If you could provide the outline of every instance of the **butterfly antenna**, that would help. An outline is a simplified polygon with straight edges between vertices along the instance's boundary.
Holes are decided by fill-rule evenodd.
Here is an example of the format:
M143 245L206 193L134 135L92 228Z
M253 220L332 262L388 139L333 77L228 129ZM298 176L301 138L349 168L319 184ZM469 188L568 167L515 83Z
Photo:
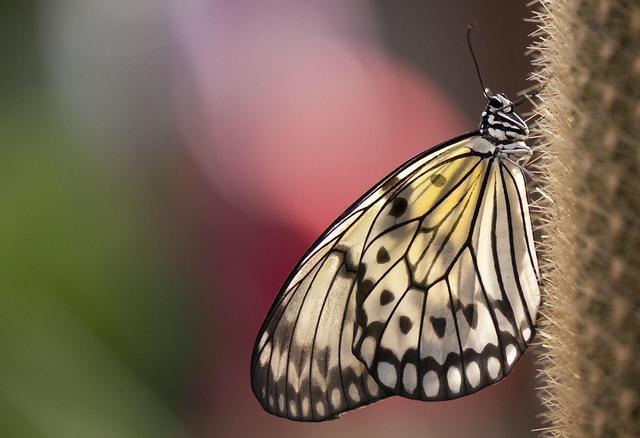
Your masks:
M484 96L489 99L488 89L484 85L481 75L479 65L472 46L471 39L471 32L474 27L474 23L467 26L467 41L470 52L473 59L477 74Z

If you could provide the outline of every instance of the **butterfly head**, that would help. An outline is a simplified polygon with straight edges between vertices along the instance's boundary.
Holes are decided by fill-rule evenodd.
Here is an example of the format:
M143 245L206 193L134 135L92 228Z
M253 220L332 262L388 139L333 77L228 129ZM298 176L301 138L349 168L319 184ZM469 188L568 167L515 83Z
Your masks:
M482 119L480 127L481 134L490 140L495 144L507 144L525 140L528 138L529 132L527 125L514 111L514 105L502 92L497 94L488 96L488 102L486 107L482 114Z

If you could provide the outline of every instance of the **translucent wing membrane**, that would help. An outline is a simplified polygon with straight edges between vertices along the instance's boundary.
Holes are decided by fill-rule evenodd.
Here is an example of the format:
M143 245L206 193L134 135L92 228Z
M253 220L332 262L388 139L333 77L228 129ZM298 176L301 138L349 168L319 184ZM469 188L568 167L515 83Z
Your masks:
M360 293L356 279L362 256L378 258L378 264L397 265L396 271L376 273L381 282L394 283L391 295L403 293L398 288L401 283L410 293L402 301L407 313L413 299L421 309L424 293L409 287L410 269L407 263L395 263L400 257L401 246L414 239L423 227L445 227L436 221L446 222L477 205L477 197L465 193L488 183L480 181L487 166L484 159L468 147L474 137L467 134L435 148L412 159L379 183L344 213L317 241L294 269L278 295L260 331L252 356L252 389L265 410L273 414L301 421L320 421L391 395L396 386L383 389L367 370L367 366L352 353L356 313L364 300L355 298ZM444 269L439 265L429 270L425 267L419 271L424 281ZM460 181L460 194L453 197L446 194L453 180ZM421 266L430 260L429 253L422 256L413 253L413 263ZM387 294L377 294L378 305L386 299L400 300L400 296L391 299ZM444 207L436 213L427 213L435 203ZM444 213L445 208L453 208L455 212L449 215ZM439 264L446 259L443 255L437 258ZM378 251L383 246L388 250L387 254ZM430 216L428 220L419 219L421 215Z
M538 271L523 174L515 165L489 154L471 154L440 162L403 180L381 203L365 240L356 282L356 331L353 341L353 351L384 390L391 393L421 400L446 400L469 394L500 380L509 373L534 335L534 325L539 302ZM470 145L484 140L471 138Z

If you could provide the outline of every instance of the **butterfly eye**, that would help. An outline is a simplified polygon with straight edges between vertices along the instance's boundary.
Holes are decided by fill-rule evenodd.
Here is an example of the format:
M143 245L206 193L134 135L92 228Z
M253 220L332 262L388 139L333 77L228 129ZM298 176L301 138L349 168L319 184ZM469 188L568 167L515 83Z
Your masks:
M489 102L490 106L494 108L500 108L502 105L501 101L495 98L491 98Z

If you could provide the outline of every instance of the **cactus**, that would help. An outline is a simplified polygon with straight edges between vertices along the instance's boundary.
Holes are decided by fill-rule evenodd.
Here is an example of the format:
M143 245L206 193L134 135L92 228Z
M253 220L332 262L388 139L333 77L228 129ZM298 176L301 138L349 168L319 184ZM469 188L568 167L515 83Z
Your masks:
M536 72L533 77L544 85L537 108L540 163L544 193L535 203L544 213L539 225L540 247L544 268L545 293L538 340L544 346L540 364L543 381L539 394L546 407L546 436L573 437L606 436L640 436L640 89L640 2L632 0L540 0L534 20L539 23L534 45Z

